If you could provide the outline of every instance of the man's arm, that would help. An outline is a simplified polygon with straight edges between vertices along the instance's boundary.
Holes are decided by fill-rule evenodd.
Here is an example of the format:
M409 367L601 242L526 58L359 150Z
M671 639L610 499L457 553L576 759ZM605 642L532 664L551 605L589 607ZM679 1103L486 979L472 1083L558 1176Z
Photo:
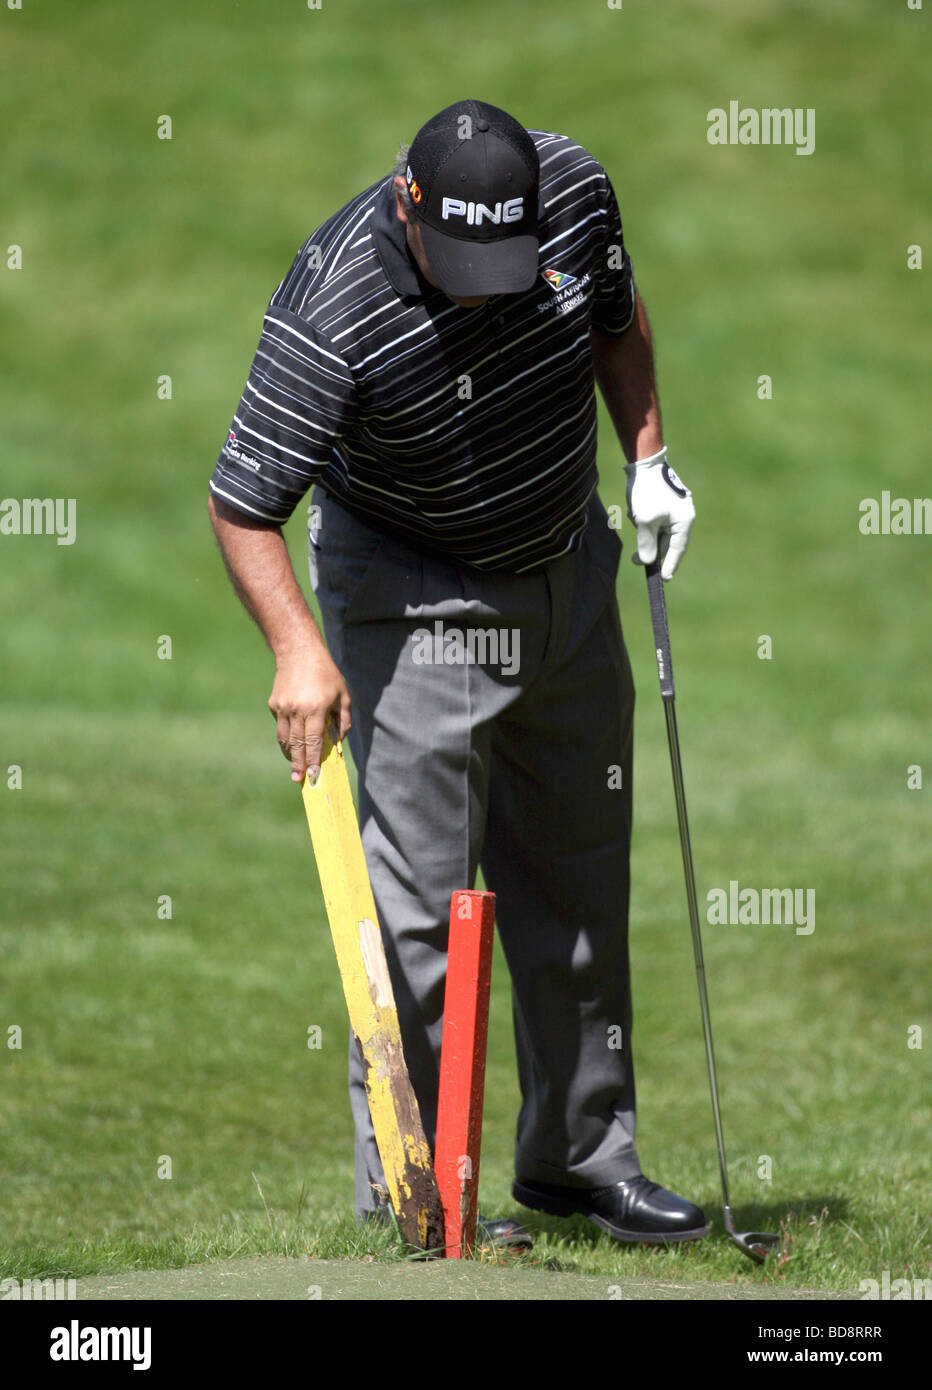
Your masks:
M332 714L337 734L341 740L351 728L350 699L347 687L327 648L298 583L281 529L251 518L210 494L208 508L213 528L230 578L242 604L258 625L275 657L276 674L268 705L276 721L279 746L292 765L292 780L302 784L306 770L313 779L319 771L323 734L328 717Z
M661 417L655 382L653 349L647 314L640 296L635 292L635 318L627 332L618 336L604 334L594 327L590 335L595 378L617 433L626 458L630 462L656 454L663 446Z
M635 316L629 329L621 335L610 336L593 327L590 334L594 375L618 435L626 460L628 514L637 528L638 550L635 560L648 565L660 555L662 578L671 579L686 549L695 512L690 492L669 466L663 442L661 415L656 387L652 342L646 310L635 290Z

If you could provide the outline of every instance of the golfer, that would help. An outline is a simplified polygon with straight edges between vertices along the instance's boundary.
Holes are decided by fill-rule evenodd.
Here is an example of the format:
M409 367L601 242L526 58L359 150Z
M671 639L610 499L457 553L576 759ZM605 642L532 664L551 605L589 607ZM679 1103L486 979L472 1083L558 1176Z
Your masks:
M428 1139L434 1138L450 892L473 886L479 866L497 899L497 924L511 977L521 1105L517 1118L514 1195L525 1206L560 1216L584 1213L621 1242L697 1240L709 1230L700 1208L643 1176L637 1152L627 931L634 693L615 592L622 543L597 493L596 383L628 460L627 500L643 564L660 557L668 580L685 552L694 511L690 494L666 463L647 315L636 291L612 184L599 162L569 137L525 128L496 106L468 99L429 119L389 175L348 202L308 239L270 301L248 381L210 483L210 515L234 587L274 653L276 669L269 705L294 782L318 775L325 725L349 741L357 768L361 833L398 1005L406 1057ZM384 1208L385 1187L356 1050L350 1049L350 1090L356 1137L356 1210L364 1218ZM297 582L280 528L314 484L308 524L311 580L323 617L324 641ZM496 1233L522 1237L506 1220Z

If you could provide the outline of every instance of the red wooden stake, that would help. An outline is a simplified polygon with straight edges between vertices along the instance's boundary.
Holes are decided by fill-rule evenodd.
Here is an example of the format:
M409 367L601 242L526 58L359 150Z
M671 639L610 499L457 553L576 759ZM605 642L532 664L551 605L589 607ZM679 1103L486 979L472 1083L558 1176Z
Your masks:
M454 891L451 900L449 938L434 1167L444 1211L447 1258L464 1258L473 1252L475 1240L495 905L494 892Z

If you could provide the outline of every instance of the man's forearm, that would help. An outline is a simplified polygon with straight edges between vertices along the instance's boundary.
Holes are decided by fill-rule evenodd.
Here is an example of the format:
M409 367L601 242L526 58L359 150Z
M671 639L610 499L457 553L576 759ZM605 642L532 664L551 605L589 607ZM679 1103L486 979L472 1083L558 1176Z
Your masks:
M275 657L276 674L268 706L275 719L280 750L292 765L292 780L301 785L306 774L315 779L320 769L325 728L329 725L333 739L344 739L351 728L351 701L345 682L331 658L295 576L281 529L254 521L210 495L209 512L225 565L241 602L259 626Z
M326 645L297 581L281 529L255 522L210 494L209 514L227 571L239 598L262 632L277 661L305 652L313 652Z
M628 331L620 336L608 336L593 328L590 335L595 379L616 430L626 458L630 462L653 455L663 447L661 415L656 389L653 350L647 314L640 296L636 295L635 319Z

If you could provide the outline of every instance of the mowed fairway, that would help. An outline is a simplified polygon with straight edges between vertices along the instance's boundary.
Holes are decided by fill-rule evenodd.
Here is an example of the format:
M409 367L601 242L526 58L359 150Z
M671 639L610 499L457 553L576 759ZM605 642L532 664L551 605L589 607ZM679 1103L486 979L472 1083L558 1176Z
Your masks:
M856 1291L862 1279L931 1277L929 886L932 875L930 535L862 535L861 499L928 494L929 270L907 269L908 246L932 247L928 157L929 13L853 0L629 6L350 0L311 11L292 3L138 6L100 2L2 11L0 94L4 134L0 366L3 495L76 499L76 539L0 534L0 902L0 1276L100 1275L262 1255L403 1263L392 1232L354 1227L345 1007L302 810L266 711L272 660L230 589L206 519L207 481L242 389L268 299L312 228L392 165L397 144L449 101L474 95L587 144L613 176L639 286L652 317L671 460L693 490L699 515L689 553L667 594L700 903L717 887L813 891L814 927L703 924L738 1226L781 1230L781 1253L760 1270L722 1240L719 1186L671 784L644 588L628 523L618 593L638 688L632 941L640 1154L646 1174L705 1205L716 1221L712 1238L684 1248L619 1247L587 1223L532 1218L535 1270L672 1284ZM488 1215L508 1213L517 1094L506 967L496 950L480 1198ZM816 150L708 145L706 111L739 103L816 110ZM600 463L605 504L624 506L622 453L603 417ZM307 581L301 508L287 529L298 576ZM7 246L22 247L22 269L6 269Z

